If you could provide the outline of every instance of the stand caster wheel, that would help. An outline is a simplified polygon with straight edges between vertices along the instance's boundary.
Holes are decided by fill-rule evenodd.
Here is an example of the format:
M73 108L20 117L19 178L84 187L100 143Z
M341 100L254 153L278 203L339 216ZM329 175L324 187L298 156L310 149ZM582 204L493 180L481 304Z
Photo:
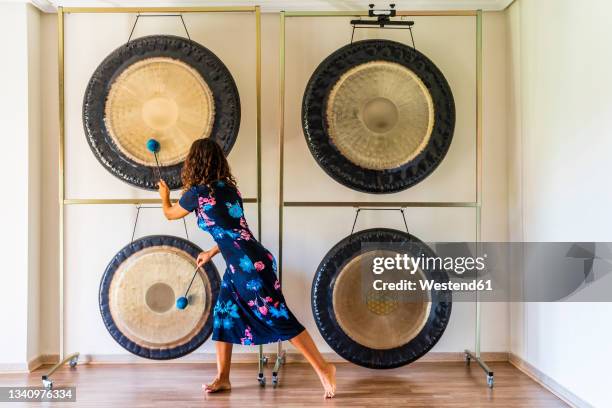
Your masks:
M45 389L50 390L53 388L53 381L51 380L46 379L42 379L42 384Z
M69 361L69 365L71 368L75 368L77 366L78 362L78 360L77 359L73 359Z
M262 356L261 359L261 363L265 366L267 366L269 358L266 356Z
M467 366L469 366L471 361L471 358L469 354L467 352L464 357L465 362Z
M487 385L489 388L493 388L494 386L494 379L493 375L488 375L487 378Z
M272 380L273 388L276 388L278 386L279 382L279 380L278 373L274 372L272 375Z
M261 387L265 387L266 383L266 379L262 372L259 374L258 375L258 380L259 384Z

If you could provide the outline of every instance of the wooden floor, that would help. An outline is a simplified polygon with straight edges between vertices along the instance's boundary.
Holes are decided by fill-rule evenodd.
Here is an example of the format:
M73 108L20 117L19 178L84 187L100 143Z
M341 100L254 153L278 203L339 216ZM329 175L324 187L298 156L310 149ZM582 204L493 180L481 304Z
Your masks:
M283 367L281 374L281 385L275 389L270 385L261 389L256 380L256 366L252 364L234 364L231 375L233 388L232 392L205 396L200 391L201 382L211 379L215 372L214 365L181 363L124 365L81 365L75 369L63 368L54 375L55 384L77 386L77 403L46 403L53 407L174 407L306 407L331 406L352 407L446 407L450 408L495 407L514 408L567 407L563 402L508 363L491 363L495 376L495 387L492 391L486 387L484 374L476 364L469 368L459 362L423 362L392 370L369 370L349 364L338 364L338 391L335 400L322 401L322 390L314 373L308 365L295 363ZM0 374L0 386L40 386L40 375L45 371L40 369L30 374ZM41 406L41 404L24 404L10 403L7 407L30 406ZM270 384L270 367L266 372Z

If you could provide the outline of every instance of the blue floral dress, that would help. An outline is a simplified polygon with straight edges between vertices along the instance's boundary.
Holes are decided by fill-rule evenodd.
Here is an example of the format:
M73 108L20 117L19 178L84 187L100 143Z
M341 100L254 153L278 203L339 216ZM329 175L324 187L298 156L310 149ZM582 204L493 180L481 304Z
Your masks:
M213 311L214 326L213 331L213 340L246 345L256 345L291 339L302 332L304 328L287 307L276 274L277 267L273 255L255 239L245 220L241 195L236 188L219 180L210 186L203 185L195 186L184 193L178 203L187 211L196 211L198 227L210 233L216 242L227 265L223 278L218 299Z

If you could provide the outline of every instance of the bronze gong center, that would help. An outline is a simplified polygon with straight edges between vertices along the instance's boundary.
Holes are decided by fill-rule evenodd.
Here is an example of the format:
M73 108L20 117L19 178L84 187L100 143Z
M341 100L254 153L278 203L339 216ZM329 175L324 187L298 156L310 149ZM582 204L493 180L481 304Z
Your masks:
M362 119L367 128L376 133L384 133L389 131L395 127L399 118L399 113L395 104L389 99L382 97L377 97L365 103L362 112Z
M182 162L185 158L193 141L210 136L214 122L215 110L214 98L211 89L203 78L194 68L179 60L166 57L152 57L137 62L124 69L111 84L105 107L105 117L106 125L115 144L122 153L137 163L149 166L155 165L154 157L146 148L147 139L154 138L159 141L162 147L158 155L160 163L166 167Z
M174 304L175 295L173 289L167 284L163 282L158 282L150 286L145 295L145 302L148 307L155 312L159 313L163 313L169 310Z
M386 61L372 61L355 66L342 75L334 85L328 96L326 115L329 136L332 142L344 157L356 165L367 169L378 170L394 169L411 161L425 149L429 142L434 126L434 106L432 96L423 81L410 69L400 64Z
M339 273L335 281L333 292L333 306L336 320L346 335L356 342L371 349L386 350L402 346L408 343L418 335L426 324L431 308L431 298L428 292L418 292L415 296L407 297L392 291L386 291L374 290L372 284L374 280L381 279L380 275L373 275L372 270L373 260L377 257L394 257L397 253L386 250L372 250L359 255L349 261ZM425 279L425 274L419 269L413 274L404 270L384 271L388 278L384 281L403 279L416 282L421 279Z
M164 97L156 97L144 102L142 109L142 117L147 126L158 131L164 131L176 124L179 116L179 109L177 104L174 100Z

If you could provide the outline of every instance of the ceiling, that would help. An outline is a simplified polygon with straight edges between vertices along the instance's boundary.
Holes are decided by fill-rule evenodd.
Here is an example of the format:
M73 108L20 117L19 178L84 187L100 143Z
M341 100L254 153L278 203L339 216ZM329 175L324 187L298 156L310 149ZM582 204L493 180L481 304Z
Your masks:
M398 10L472 10L478 9L487 10L503 10L514 0L391 0L385 1L363 0L263 0L244 1L176 0L169 1L165 0L26 0L45 12L54 12L58 6L69 7L166 7L179 6L183 7L194 6L247 6L260 5L263 12L274 12L282 10L363 10L367 9L369 3L375 3L377 8L387 8L390 3L395 3Z

